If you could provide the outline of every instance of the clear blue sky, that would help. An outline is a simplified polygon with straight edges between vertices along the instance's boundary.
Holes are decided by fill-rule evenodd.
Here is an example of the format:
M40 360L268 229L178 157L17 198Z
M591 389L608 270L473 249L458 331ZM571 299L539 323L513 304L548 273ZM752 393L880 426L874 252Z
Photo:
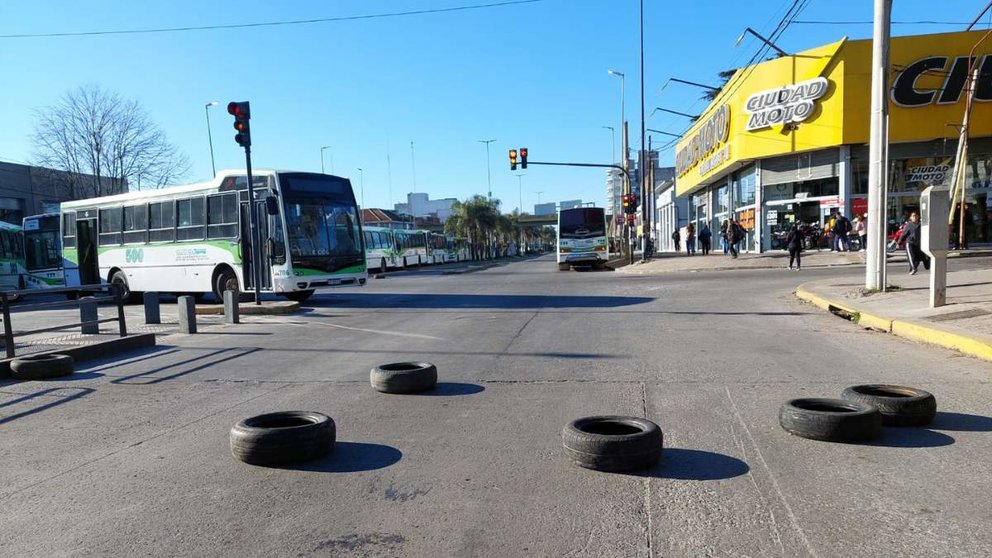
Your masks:
M433 199L486 193L486 147L477 140L491 139L492 189L507 211L518 205L518 181L508 168L506 149L527 146L532 160L606 162L611 158L610 125L619 128L620 79L606 73L610 67L626 73L626 111L636 149L639 121L638 0L544 0L536 3L449 13L302 25L135 35L0 39L0 69L4 77L0 98L0 160L29 162L34 110L54 103L67 89L92 83L139 101L193 163L186 183L208 178L211 171L203 104L216 100L223 104L210 110L217 168L244 166L224 104L231 100L251 100L254 165L320 171L320 146L329 145L325 165L359 185L358 167L364 168L365 203L370 207L391 207L412 191L428 192ZM361 15L491 3L499 0L339 0L231 1L35 0L0 4L0 35L231 24ZM659 105L693 114L704 106L698 89L672 84L658 96L658 89L670 76L713 84L716 72L745 63L760 45L751 38L735 49L734 42L746 25L769 34L793 0L704 0L693 2L645 0L646 109ZM540 190L542 201L580 199L604 203L604 170L529 167L523 180L523 206L530 212ZM893 20L970 22L985 4L984 0L900 0L895 3ZM788 29L778 44L788 52L812 47L844 37L870 38L871 25L796 25ZM811 0L798 20L871 20L872 1L864 0ZM895 25L894 35L961 30L963 25ZM678 133L688 125L681 117L658 113L647 126ZM388 197L387 144L391 158L392 198ZM663 163L672 164L673 152L663 152ZM415 143L415 186L410 144Z

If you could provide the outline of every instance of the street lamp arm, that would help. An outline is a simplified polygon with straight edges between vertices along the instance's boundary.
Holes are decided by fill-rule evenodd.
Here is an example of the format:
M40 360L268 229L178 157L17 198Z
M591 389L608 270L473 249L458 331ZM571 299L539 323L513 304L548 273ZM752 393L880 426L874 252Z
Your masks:
M681 135L667 132L659 130L648 128L647 127L647 131L650 132L669 136L673 137L680 138L683 136Z
M670 113L682 116L693 120L698 119L699 115L693 115L664 108L660 107L656 107L652 112L651 115L658 111Z
M751 34L768 46L775 50L781 56L790 56L788 53L781 49L769 40L748 26L735 42L734 46L735 48L741 44L746 34Z

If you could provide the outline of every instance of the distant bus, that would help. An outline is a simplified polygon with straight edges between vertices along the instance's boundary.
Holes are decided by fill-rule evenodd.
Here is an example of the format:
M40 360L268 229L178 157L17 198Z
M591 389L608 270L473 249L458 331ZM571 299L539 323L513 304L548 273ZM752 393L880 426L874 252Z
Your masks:
M25 288L24 275L24 257L22 227L0 221L0 291L19 290Z
M426 232L428 244L428 251L430 263L435 265L440 264L445 264L448 260L447 245L445 235L437 232Z
M445 260L447 262L455 262L466 261L470 259L467 239L458 237L446 236L445 241L445 249L446 253Z
M558 242L557 259L559 270L567 271L573 266L590 266L601 270L609 260L609 253L606 230L605 209L588 207L561 210L558 215L558 229L557 234Z
M58 213L45 214L25 217L23 221L23 229L25 261L24 283L26 288L31 289L55 288L65 286L65 281L60 233L60 217Z
M403 266L394 232L391 228L371 226L364 226L363 230L365 245L365 254L369 269L384 273L389 268L402 268Z
M398 229L394 231L396 239L398 256L399 260L404 268L429 263L428 250L428 232L421 230L410 230Z
M244 171L224 171L208 182L61 203L61 227L66 279L68 286L106 282L119 284L127 298L140 291L209 293L220 299L224 290L247 292L253 291L253 249L247 213L253 210L261 241L259 248L260 290L300 301L310 298L317 286L365 284L367 275L358 210L350 181L345 178L315 173L257 170L252 174L256 199L254 207L249 207L247 181Z

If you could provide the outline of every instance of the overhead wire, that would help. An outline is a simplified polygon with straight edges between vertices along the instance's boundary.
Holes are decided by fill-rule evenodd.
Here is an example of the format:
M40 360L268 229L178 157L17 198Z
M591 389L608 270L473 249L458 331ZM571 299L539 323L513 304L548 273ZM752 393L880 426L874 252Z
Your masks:
M273 21L237 24L226 24L161 28L66 32L32 33L6 34L0 35L0 39L46 38L112 35L145 34L234 29L299 25L400 17L484 9L541 2L546 0L507 0L492 3L395 12L298 20Z

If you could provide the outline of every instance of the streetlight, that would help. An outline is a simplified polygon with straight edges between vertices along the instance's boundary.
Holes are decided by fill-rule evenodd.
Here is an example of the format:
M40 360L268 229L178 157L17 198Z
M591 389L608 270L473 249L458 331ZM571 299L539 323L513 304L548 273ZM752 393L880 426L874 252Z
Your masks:
M491 199L492 197L490 162L490 151L489 144L496 141L497 140L493 139L488 140L478 140L478 142L486 144L487 158L487 170L488 192L488 198Z
M518 173L515 175L518 179L519 199L518 203L519 205L519 213L523 214L522 199L522 177L526 175L526 173Z
M538 205L540 205L540 197L543 192L544 194L544 191L536 191L535 193L537 194L538 198Z
M775 50L781 56L789 56L789 54L782 50L768 39L758 33L748 26L737 39L734 45L735 48L739 46L747 34L751 34L768 46Z
M321 166L321 170L322 174L326 174L324 164L324 150L332 148L329 146L324 146L320 148ZM331 155L331 165L332 173L334 172L333 153Z
M357 169L360 173L360 184L361 192L362 208L364 209L365 208L364 199L364 172L362 168L357 168Z
M612 75L617 76L621 79L621 130L623 130L623 126L625 121L624 100L625 75L621 72L611 69L607 72ZM627 154L624 154L625 159Z
M611 131L611 143L612 147L611 156L611 163L615 162L615 128L610 126L602 126L602 128L607 129Z
M205 104L205 111L208 134L208 138L210 149L211 160L213 176L216 177L216 172L215 165L213 148L212 143L212 137L210 125L209 114L209 108L213 106L217 106L219 104L216 100Z

